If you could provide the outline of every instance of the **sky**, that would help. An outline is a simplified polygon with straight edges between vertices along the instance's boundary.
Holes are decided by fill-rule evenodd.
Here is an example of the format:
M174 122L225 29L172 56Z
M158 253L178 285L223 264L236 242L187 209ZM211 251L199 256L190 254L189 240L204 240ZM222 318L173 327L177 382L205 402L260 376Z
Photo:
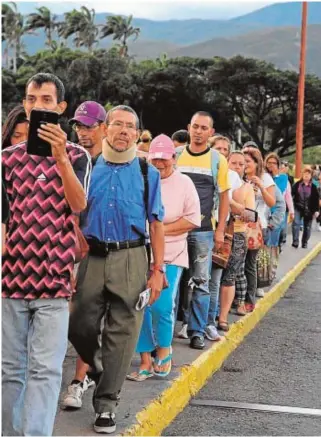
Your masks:
M93 0L89 2L79 0L74 2L48 1L45 0L40 2L34 2L34 4L40 3L42 4L47 3L54 13L63 13L72 9L77 5L84 5L90 8L94 8L96 12L107 12L127 15L131 14L136 18L147 18L155 20L182 19L196 18L209 19L227 19L245 14L270 4L275 3L270 1L235 1L224 0L222 1L212 0L123 0L103 1ZM23 11L26 2L22 1L17 1L20 10Z

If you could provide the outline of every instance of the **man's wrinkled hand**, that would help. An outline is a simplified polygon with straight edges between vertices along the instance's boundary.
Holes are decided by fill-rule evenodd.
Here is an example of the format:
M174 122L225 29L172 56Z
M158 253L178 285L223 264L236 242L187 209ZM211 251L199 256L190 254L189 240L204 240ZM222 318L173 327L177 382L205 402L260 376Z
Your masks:
M147 283L147 288L150 288L151 290L149 305L151 305L158 299L163 288L164 274L158 271L153 271L153 272Z
M57 125L49 123L47 124L41 124L41 126L38 130L38 137L50 143L53 157L56 159L57 163L64 163L68 158L66 148L67 140L67 136L65 132L61 129L60 125Z

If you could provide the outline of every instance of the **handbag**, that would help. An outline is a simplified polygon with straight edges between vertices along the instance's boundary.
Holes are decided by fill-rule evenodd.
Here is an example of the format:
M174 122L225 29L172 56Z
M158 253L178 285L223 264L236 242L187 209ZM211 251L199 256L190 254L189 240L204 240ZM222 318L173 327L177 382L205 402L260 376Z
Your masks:
M257 250L263 247L264 240L263 239L263 233L260 221L255 222L250 222L246 224L246 230L247 244L248 250Z
M224 234L224 242L220 249L216 250L214 245L212 253L212 263L219 267L224 269L227 265L232 251L232 247L234 234L234 218L231 214L229 219L225 227Z
M263 246L259 251L257 261L257 287L262 288L267 287L271 285L276 276L276 272L278 264L279 254L279 248L274 246L274 247Z

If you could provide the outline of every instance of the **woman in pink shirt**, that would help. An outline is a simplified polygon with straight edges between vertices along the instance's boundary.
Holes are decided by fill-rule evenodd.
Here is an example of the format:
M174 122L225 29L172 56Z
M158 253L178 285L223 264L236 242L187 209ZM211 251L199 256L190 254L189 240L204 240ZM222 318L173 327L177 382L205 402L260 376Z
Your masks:
M175 322L175 303L183 268L188 268L188 257L187 240L188 232L201 225L201 217L199 197L193 183L189 177L180 173L175 167L175 148L171 139L167 136L162 134L155 138L151 143L149 154L149 159L159 171L161 176L161 183L162 199L165 209L164 227L165 237L165 254L166 274L169 286L163 290L159 299L151 306L146 307L141 331L136 350L141 354L141 362L139 370L127 376L129 380L142 381L154 375L165 377L171 372L172 349L171 347ZM151 352L156 349L157 355L154 362L152 361Z

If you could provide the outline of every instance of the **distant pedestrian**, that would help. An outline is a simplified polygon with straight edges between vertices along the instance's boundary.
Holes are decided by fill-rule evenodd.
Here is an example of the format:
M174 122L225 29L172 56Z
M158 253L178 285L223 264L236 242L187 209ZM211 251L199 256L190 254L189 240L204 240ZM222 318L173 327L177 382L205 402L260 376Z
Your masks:
M171 137L174 144L175 148L180 147L186 147L190 142L190 136L187 130L178 130L180 131L176 131Z
M313 218L317 218L319 215L319 196L317 187L312 182L312 171L310 167L305 167L300 180L294 184L292 191L295 213L294 220L292 224L292 247L299 248L300 227L303 218L303 231L301 243L303 248L307 248L311 234L312 222Z
M137 145L137 155L138 157L142 157L147 159L149 151L151 140L152 142L152 135L150 131L148 130L144 130L141 134L139 141Z

